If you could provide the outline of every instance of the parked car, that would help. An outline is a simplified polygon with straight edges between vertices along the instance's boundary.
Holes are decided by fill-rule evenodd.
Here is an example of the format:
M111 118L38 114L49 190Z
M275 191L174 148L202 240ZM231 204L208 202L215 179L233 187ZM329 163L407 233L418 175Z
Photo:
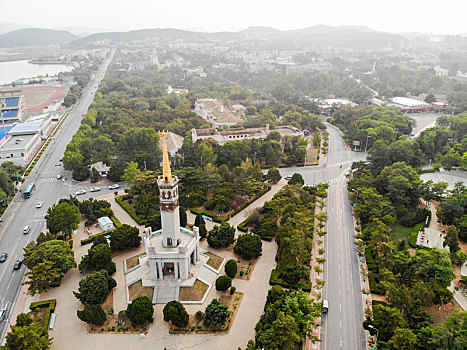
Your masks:
M36 203L36 208L41 208L43 206L43 202L40 201Z
M87 191L83 189L81 190L77 192L76 191L76 195L81 195L86 193Z
M14 270L18 270L20 269L22 265L22 261L20 260L16 260L15 264L14 265Z
M29 226L25 226L23 229L23 234L28 234L30 231L30 227Z
M8 254L4 252L5 253L1 253L0 256L0 263L1 263L5 262L8 255Z
M291 180L292 176L293 175L288 175L284 178L287 180Z
M114 185L110 185L109 188L110 190L114 189L118 189L119 187L119 185L117 184L112 184Z
M94 187L90 189L90 192L96 192L101 190L101 188L99 187Z

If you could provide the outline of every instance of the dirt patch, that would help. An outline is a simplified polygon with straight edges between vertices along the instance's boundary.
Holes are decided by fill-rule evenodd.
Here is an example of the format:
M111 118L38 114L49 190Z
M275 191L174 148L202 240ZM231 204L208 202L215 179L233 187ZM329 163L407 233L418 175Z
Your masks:
M38 320L39 324L40 327L44 327L45 317L46 312L48 308L46 307L41 307L43 308L39 308L34 311L32 311L29 313L31 317L32 318Z
M140 280L128 286L129 293L129 297L130 301L132 301L137 298L140 297L145 296L152 300L154 292L154 288L152 287L146 287L142 286L142 281Z
M147 255L145 254L147 253L142 253L135 256L129 258L125 260L126 265L126 269L127 271L139 265L139 258Z
M203 320L200 321L196 319L194 315L190 315L189 320L189 324L186 328L182 328L176 327L171 324L169 330L170 334L191 333L200 333L204 334L209 333L228 333L234 321L242 300L243 298L243 293L237 292L231 295L229 292L225 292L219 299L219 301L227 306L229 311L231 314L225 325L215 328L205 328L203 325Z
M224 259L224 258L221 257L210 252L203 253L209 257L207 264L216 270L218 270L220 267Z
M436 326L440 324L445 322L447 317L448 316L455 310L463 311L459 304L453 299L453 301L452 302L445 305L442 305L441 308L437 305L434 305L428 308L424 308L433 316L433 326Z
M179 301L201 301L209 287L208 285L201 281L197 279L196 278L194 285L191 287L180 287L179 294Z

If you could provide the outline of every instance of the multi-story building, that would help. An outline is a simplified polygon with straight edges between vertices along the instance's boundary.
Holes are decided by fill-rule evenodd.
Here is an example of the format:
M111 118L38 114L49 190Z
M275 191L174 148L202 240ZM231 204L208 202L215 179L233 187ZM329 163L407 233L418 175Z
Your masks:
M0 117L2 118L2 122L21 122L26 114L26 107L23 95L21 90L4 90L0 92Z

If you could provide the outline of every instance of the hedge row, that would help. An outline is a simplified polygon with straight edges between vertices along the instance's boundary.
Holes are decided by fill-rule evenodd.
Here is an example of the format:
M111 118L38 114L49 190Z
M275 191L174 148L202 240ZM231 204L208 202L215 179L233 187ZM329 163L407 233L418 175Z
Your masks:
M51 313L53 313L55 309L56 305L56 299L52 299L38 302L34 302L30 304L30 310L34 311L39 308L43 308L47 307L47 308L44 319L44 327L43 325L44 330L47 330L50 322Z
M115 197L116 202L140 225L143 225L146 221L140 217L135 213L133 209L128 203L124 202L124 200L132 198L132 196L127 194L121 196Z
M286 282L279 278L280 273L277 269L273 269L270 276L269 283L271 285L278 285L283 287L292 289L299 290L299 289L306 292L310 292L312 286L311 281L307 282L306 284L300 283L294 284L290 284Z
M242 232L246 232L248 231L248 227L246 226L248 223L249 219L248 218L246 219L240 223L237 227L238 230Z
M110 235L112 234L114 230L107 230L109 231L102 232L94 235L88 238L81 240L81 245L85 245L93 242L94 240L95 239L100 236L105 236Z
M426 169L419 169L418 173L420 174L429 173L434 173L439 171L439 168L438 170L434 168L430 168Z
M253 198L246 202L234 211L229 215L224 217L220 217L213 214L212 213L205 210L199 209L194 208L190 209L190 212L196 215L199 214L204 215L211 218L214 222L218 223L222 223L228 220L243 210L253 202L262 196L270 190L271 190L271 186L269 185L264 185L266 186L253 197ZM241 230L242 232L246 232L246 229L245 231Z
M370 272L368 275L370 287L370 291L375 294L381 295L385 295L386 291L384 287L379 283L379 274L373 273L375 272Z
M230 216L222 217L217 216L205 210L193 208L192 209L191 207L190 212L196 215L199 214L204 215L211 218L212 220L213 221L217 223L222 223L225 221L229 220Z

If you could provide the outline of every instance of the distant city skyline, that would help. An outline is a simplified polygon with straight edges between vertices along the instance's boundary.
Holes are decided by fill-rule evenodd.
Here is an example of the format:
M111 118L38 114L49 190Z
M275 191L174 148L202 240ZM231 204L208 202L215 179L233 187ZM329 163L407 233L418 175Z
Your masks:
M19 8L17 0L1 0L0 22L16 22L31 26L56 29L70 27L104 28L119 31L154 28L175 28L196 31L237 31L252 26L266 26L283 30L296 29L322 24L331 26L348 25L364 26L380 31L395 32L418 32L438 34L467 34L464 17L467 4L456 0L447 0L443 2L412 0L393 0L389 2L375 2L371 0L339 0L318 2L291 0L278 6L270 1L260 0L251 1L241 0L229 4L213 0L179 0L175 2L165 2L142 0L125 1L121 0L82 0L78 2L67 3L57 0L22 0Z

